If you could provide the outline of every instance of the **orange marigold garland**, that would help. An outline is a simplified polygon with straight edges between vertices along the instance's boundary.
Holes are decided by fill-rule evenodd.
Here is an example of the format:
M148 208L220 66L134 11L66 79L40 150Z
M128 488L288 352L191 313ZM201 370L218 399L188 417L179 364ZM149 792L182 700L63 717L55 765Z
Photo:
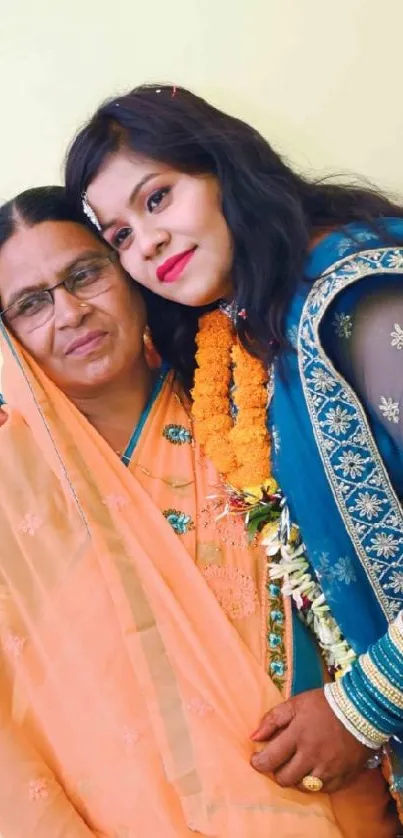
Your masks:
M197 424L199 439L207 455L213 462L226 483L235 489L241 491L250 486L261 486L270 476L270 444L266 421L267 399L267 372L262 361L250 355L238 342L231 319L219 309L202 317L198 326L195 381L193 391L193 415ZM236 413L235 421L232 417L230 389L232 375L234 384L232 399Z

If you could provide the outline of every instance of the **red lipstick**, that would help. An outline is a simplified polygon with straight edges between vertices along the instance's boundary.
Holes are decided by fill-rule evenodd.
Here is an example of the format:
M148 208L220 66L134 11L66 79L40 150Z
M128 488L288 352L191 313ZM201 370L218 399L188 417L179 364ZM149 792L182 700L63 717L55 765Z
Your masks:
M158 280L162 283L171 283L178 279L191 259L196 249L197 248L193 248L168 258L163 264L158 267L156 272Z

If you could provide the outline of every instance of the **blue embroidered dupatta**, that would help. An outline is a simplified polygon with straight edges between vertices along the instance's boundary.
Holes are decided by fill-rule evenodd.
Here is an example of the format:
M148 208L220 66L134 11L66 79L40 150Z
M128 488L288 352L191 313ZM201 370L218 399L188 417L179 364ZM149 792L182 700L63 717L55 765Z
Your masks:
M384 219L385 240L362 224L350 224L344 231L330 234L315 247L307 260L304 280L300 283L287 316L287 330L293 348L283 354L275 364L273 400L270 411L270 423L273 439L273 471L288 501L292 518L300 527L309 558L334 616L351 647L359 654L380 638L403 607L403 508L401 503L403 480L403 452L396 452L379 420L365 410L354 390L338 372L328 354L331 347L331 315L339 299L354 301L353 288L359 297L372 280L403 282L403 219ZM402 241L402 246L385 245L385 241Z

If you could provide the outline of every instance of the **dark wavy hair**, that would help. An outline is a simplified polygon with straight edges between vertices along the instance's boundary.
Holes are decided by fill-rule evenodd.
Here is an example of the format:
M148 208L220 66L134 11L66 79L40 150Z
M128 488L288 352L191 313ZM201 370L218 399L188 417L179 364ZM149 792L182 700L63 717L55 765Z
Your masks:
M304 262L310 242L315 234L356 221L366 222L374 227L383 216L403 217L403 208L373 189L321 181L310 181L295 172L254 128L239 119L222 112L188 90L165 85L139 86L125 95L106 101L79 132L73 141L66 158L66 186L69 198L79 204L83 194L109 156L122 149L127 149L189 174L213 174L221 185L223 213L233 238L232 281L236 303L247 311L247 321L239 319L238 330L242 341L247 348L268 360L278 348L286 345L284 322L285 314L297 283L302 278ZM206 309L186 307L145 292L154 344L164 358L180 373L186 385L190 386L194 369L195 337L199 315Z
M30 227L48 221L66 221L78 223L86 226L86 218L80 206L69 203L65 189L60 186L43 186L26 190L4 204L0 208L0 248L6 243L17 230L21 222Z

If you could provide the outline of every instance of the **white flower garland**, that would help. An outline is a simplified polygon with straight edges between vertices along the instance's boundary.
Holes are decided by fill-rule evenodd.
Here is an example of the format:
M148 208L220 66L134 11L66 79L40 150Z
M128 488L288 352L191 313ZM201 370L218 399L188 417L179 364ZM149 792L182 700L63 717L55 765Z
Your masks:
M304 544L301 539L299 528L290 522L289 511L284 501L279 524L274 534L262 539L261 544L265 547L267 556L273 560L269 562L269 579L282 582L282 593L287 596L291 596L302 620L314 633L317 639L327 666L331 673L339 678L350 669L357 656L345 640L339 627L331 613L323 592L317 580L312 576Z

